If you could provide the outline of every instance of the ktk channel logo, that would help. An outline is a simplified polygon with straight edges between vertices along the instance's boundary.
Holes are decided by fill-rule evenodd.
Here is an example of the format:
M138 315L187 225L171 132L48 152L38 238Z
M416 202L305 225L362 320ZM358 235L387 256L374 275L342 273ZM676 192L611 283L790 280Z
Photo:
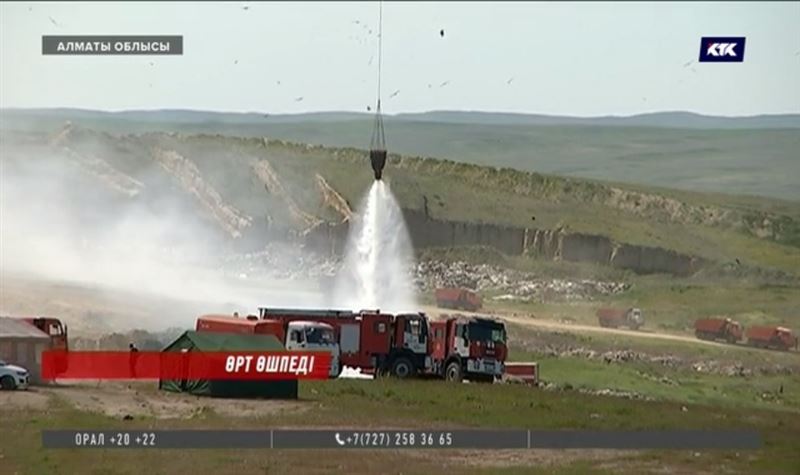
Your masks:
M702 37L701 40L699 62L743 62L745 49L745 37Z

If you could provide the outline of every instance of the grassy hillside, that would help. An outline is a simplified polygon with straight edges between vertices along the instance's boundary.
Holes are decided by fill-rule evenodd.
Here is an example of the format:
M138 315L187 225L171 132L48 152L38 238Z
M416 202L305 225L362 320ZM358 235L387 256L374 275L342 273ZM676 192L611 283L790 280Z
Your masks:
M426 197L431 216L441 219L484 222L550 229L562 226L572 231L606 235L617 241L666 248L724 263L739 260L740 266L774 268L795 273L800 267L800 205L792 202L634 187L485 167L447 161L390 155L386 176L403 207L421 209ZM268 159L287 191L304 211L329 219L336 217L321 204L315 181L317 171L355 207L372 180L365 153L355 149L337 149L217 135L188 136L169 134L152 134L120 137L78 128L69 138L69 146L78 152L102 157L119 170L152 185L147 189L173 193L150 155L153 149L174 150L194 163L205 180L216 189L224 200L257 219L270 215L274 220L289 221L285 203L268 192L252 173L251 164L261 159ZM45 141L44 136L37 134L31 136L5 131L2 143L15 153L7 153L8 158L26 160L42 153L24 152L25 148Z
M403 155L436 157L475 164L602 180L691 190L766 196L796 201L800 198L800 162L796 159L800 144L796 116L767 116L752 118L710 118L683 113L671 113L622 118L582 119L503 114L437 112L427 114L386 117L387 137L390 150ZM324 113L293 116L266 116L262 114L232 114L178 111L107 113L68 110L32 111L3 110L3 127L27 130L52 130L68 119L87 127L119 133L136 133L148 131L170 131L256 137L267 136L305 143L362 148L368 145L372 119L365 114L343 113Z

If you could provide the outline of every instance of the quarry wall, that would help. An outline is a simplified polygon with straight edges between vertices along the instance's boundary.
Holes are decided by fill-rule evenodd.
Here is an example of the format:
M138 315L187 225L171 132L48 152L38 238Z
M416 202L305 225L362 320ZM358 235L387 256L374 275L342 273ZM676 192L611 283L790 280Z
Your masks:
M420 210L404 209L403 212L414 248L478 245L490 246L508 255L520 255L525 253L555 260L604 264L644 274L655 273L666 273L683 276L693 274L706 263L702 259L661 248L614 242L606 236L567 232L562 229L546 229L524 228L487 223L464 222L434 219ZM305 245L319 252L340 254L344 251L347 235L347 222L338 224L327 223L309 231L305 236Z

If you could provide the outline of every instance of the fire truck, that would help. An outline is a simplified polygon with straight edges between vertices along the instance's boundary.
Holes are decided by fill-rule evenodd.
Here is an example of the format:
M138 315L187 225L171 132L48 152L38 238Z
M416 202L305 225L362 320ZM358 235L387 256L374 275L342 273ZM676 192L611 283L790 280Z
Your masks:
M259 316L262 320L295 321L314 321L326 323L332 326L336 332L341 354L341 365L360 369L377 376L390 375L400 378L416 376L435 376L459 382L465 378L476 381L492 381L502 375L506 353L505 327L501 322L489 319L457 317L431 322L424 313L402 313L394 315L382 313L378 310L364 310L357 312L337 310L314 310L259 308Z
M430 348L431 366L428 371L450 381L460 382L464 379L476 382L491 382L502 377L507 353L505 325L498 320L474 317L468 318L457 316L451 317L445 316L444 320L430 322L431 343Z
M272 335L284 344L287 350L322 351L328 351L332 354L330 377L335 378L341 375L340 352L333 327L325 323L314 321L300 321L260 320L256 315L250 315L244 318L226 315L205 315L198 318L196 324L196 332L215 332Z
M50 337L51 346L50 349L57 350L68 350L68 341L67 326L58 319L57 318L41 317L31 317L29 318L23 318L24 321L34 326L46 334Z
M400 378L410 377L425 370L428 346L427 329L427 318L422 313L414 313L393 315L382 313L378 310L364 310L357 312L338 310L317 310L293 309L259 308L259 317L263 320L277 320L285 324L296 321L311 321L324 323L333 326L339 344L341 365L359 369L379 375L390 374Z

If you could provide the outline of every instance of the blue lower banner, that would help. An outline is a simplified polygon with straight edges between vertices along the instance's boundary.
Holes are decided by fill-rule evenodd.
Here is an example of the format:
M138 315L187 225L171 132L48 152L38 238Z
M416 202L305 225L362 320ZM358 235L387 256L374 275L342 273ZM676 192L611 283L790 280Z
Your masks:
M760 435L753 431L678 430L670 431L611 431L531 430L407 430L397 429L277 430L42 430L42 444L44 448L61 449L89 448L184 449L222 449L227 448L278 449L449 449L705 449L758 449L763 445Z

